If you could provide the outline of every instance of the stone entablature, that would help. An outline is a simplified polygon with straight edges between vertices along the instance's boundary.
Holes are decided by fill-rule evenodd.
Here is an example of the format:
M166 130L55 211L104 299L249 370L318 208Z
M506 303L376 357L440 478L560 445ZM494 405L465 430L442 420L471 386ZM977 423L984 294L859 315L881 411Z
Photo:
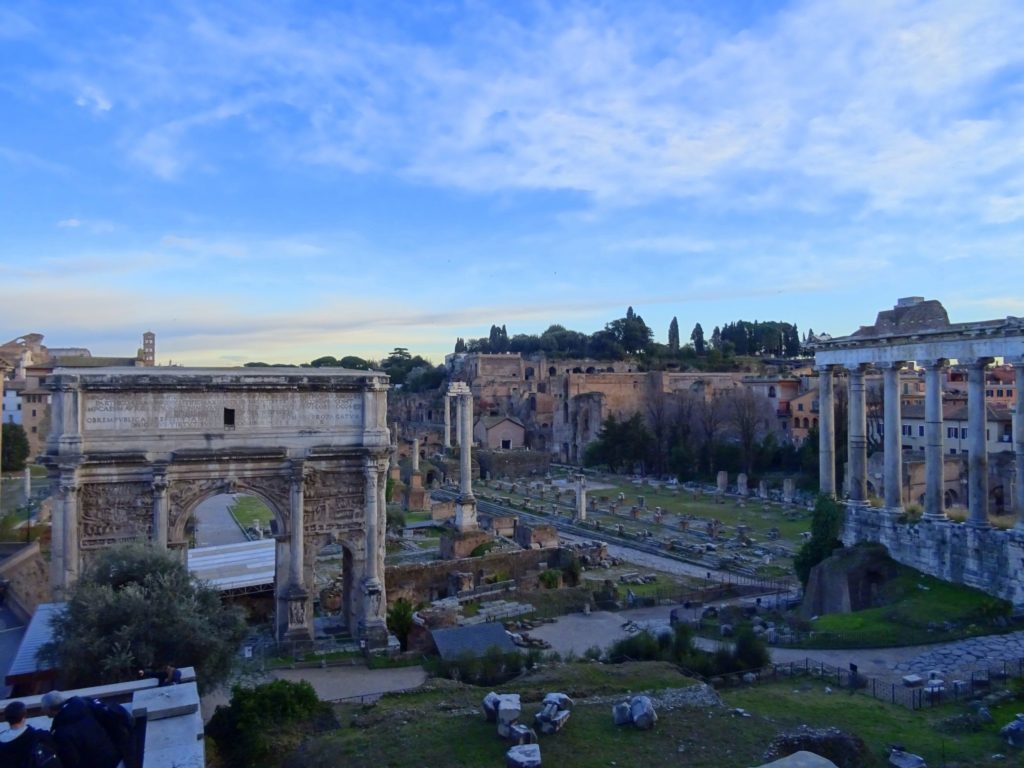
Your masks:
M53 424L44 460L60 487L53 522L52 582L58 596L75 580L90 552L127 540L148 541L159 547L187 548L186 525L194 509L205 499L223 493L248 493L266 502L277 520L276 584L278 636L301 640L309 637L312 626L313 563L317 550L330 543L341 543L352 563L354 576L345 602L350 630L375 642L385 636L383 571L385 518L384 492L390 439L386 424L387 376L381 373L332 369L57 369L47 382L54 395Z

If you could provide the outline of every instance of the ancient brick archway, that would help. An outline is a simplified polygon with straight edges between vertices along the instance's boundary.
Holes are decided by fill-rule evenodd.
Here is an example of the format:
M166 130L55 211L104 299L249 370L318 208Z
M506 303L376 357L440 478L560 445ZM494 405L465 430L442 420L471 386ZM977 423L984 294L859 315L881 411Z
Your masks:
M57 369L47 382L53 393L53 425L44 459L60 486L53 519L52 582L57 596L75 581L82 565L99 549L124 541L144 541L161 548L187 548L185 527L197 504L220 493L245 493L265 501L276 517L276 625L278 637L304 641L312 636L313 560L317 551L330 542L342 544L351 555L350 593L345 596L347 626L372 645L386 641L384 578L385 481L389 437L386 427L386 375L333 369L68 369Z

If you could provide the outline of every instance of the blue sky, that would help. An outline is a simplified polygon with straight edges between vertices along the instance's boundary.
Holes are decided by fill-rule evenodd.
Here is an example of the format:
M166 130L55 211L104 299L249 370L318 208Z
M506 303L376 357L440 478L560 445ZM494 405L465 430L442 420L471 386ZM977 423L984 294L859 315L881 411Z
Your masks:
M735 2L225 2L13 2L0 4L0 337L42 331L53 346L89 346L95 354L131 354L145 329L157 332L159 359L199 365L305 361L324 354L378 357L399 344L439 362L458 336L483 336L494 322L512 333L538 333L553 322L590 333L634 306L663 342L673 315L684 333L738 319L785 320L833 334L849 333L906 294L941 299L955 322L1024 314L1024 11L1020 0Z

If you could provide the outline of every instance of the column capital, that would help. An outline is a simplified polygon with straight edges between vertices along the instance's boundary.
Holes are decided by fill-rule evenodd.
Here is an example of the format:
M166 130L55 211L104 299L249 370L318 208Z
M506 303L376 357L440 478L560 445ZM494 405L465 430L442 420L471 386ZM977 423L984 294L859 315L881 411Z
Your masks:
M304 459L293 459L290 463L290 480L292 484L302 484L307 474L306 464Z
M825 364L821 365L815 365L814 370L820 375L827 374L831 374L836 366L833 364Z
M990 364L994 362L994 358L990 357L978 357L974 358L968 358L960 359L959 363L969 368L978 368L983 369Z
M76 479L61 479L60 484L60 492L66 497L76 494L81 490L82 486L80 482Z
M933 359L924 359L915 361L917 366L926 370L940 370L949 366L949 360L946 358L935 358Z
M842 366L849 374L863 374L868 366L868 363L844 363Z
M166 491L168 487L168 480L165 474L157 474L153 476L152 485L153 490L158 493L162 493Z

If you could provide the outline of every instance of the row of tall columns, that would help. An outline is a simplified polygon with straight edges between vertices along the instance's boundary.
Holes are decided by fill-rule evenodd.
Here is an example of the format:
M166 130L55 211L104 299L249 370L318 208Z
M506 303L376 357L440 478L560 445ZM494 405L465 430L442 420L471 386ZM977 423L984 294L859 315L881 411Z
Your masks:
M988 528L988 494L987 417L985 372L992 359L981 357L962 362L968 371L968 486L967 490L968 524L976 528ZM941 373L948 360L917 361L925 371L925 518L932 520L945 519L943 429ZM890 510L902 510L902 424L900 394L900 372L905 365L902 361L877 365L882 369L884 393L884 474L885 506ZM867 441L864 364L846 365L848 377L848 496L851 503L867 502ZM836 495L835 468L834 382L832 366L820 366L819 371L820 451L820 489L826 493ZM1018 517L1017 528L1024 530L1024 363L1024 359L1015 362L1015 389L1017 393L1013 434L1016 476L1014 501Z

